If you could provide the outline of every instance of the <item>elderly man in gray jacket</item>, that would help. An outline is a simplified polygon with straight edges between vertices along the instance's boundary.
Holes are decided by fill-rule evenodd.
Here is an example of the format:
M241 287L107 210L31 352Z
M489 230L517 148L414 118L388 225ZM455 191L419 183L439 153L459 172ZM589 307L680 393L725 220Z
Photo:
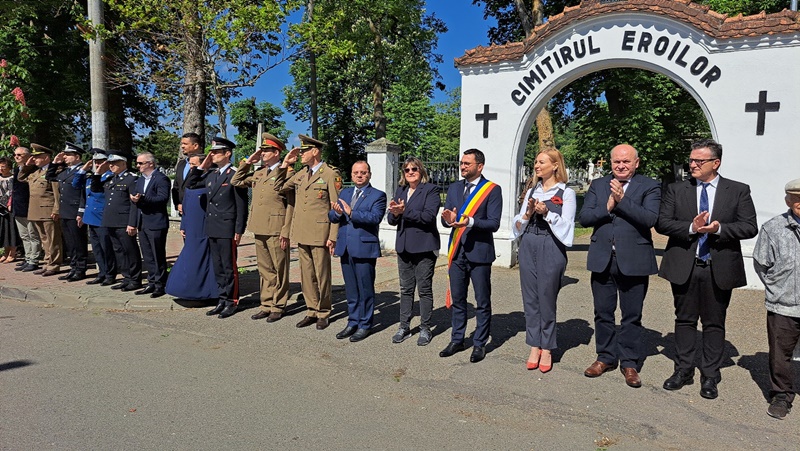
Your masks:
M765 303L767 311L767 327L769 347L769 361L771 384L770 396L771 400L767 413L774 418L782 419L790 412L797 388L793 386L793 376L791 364L792 354L800 338L800 258L800 178L785 184L785 200L788 207L788 211L767 221L762 227L756 243L753 255L755 270L765 286Z

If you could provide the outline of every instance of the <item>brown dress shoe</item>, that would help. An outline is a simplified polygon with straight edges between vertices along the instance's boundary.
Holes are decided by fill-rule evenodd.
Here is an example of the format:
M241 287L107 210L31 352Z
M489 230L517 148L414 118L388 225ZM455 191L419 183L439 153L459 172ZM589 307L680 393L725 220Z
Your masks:
M622 368L622 372L625 378L626 383L629 387L637 388L641 387L642 383L637 371L633 368Z
M265 311L259 311L259 312L252 315L251 318L253 320L258 320L266 318L270 315L270 313Z
M617 365L608 365L598 360L591 364L584 372L585 377L598 377L604 373L614 369Z
M318 318L316 322L316 329L319 330L323 330L328 327L329 323L329 322L327 318Z
M47 270L40 274L44 277L48 277L53 276L58 274L60 272L53 270Z
M300 321L296 324L296 328L301 328L309 326L318 321L315 317L307 316Z
M270 323L278 321L282 316L282 314L278 312L271 312L265 321Z

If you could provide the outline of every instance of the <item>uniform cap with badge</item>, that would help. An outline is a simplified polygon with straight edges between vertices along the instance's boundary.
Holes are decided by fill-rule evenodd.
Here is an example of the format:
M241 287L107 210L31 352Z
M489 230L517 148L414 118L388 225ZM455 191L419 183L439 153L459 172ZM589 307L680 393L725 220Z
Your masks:
M308 136L307 135L299 134L298 136L301 142L300 149L301 153L305 151L313 148L317 148L321 150L327 143Z
M65 147L63 151L65 153L74 153L79 155L83 155L85 153L84 149L75 144L70 142L66 142Z
M261 137L261 141L260 148L262 150L277 149L281 151L286 150L285 144L278 138L270 133L264 132Z
M212 142L211 151L228 150L232 151L236 146L236 144L229 140L221 137L213 137Z
M132 156L128 152L120 150L109 150L108 155L107 161L110 163L119 161L123 161L127 162L127 160Z
M93 160L104 160L108 159L108 155L107 155L105 150L100 148L93 148L95 147L91 148L89 152L93 154L92 159Z
M53 150L42 145L35 143L31 143L31 156L35 156L48 155L53 156L51 155L55 152Z

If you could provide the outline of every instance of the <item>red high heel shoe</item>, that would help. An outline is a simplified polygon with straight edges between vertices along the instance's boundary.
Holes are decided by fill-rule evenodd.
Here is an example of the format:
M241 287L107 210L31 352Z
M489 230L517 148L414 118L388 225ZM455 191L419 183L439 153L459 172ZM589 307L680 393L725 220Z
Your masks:
M552 355L550 355L550 363L546 365L542 363L539 364L539 369L542 373L546 373L550 371L552 368ZM540 358L541 360L541 355Z
M539 360L541 356L541 350L539 350L539 352L537 356L535 361L530 360L530 356L529 355L529 360L526 361L526 368L529 370L533 370L538 368L539 366Z

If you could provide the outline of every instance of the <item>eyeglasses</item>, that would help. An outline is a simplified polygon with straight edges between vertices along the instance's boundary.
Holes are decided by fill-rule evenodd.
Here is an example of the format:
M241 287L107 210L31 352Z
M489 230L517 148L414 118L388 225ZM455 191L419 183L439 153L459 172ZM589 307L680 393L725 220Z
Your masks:
M689 161L689 165L695 164L699 166L701 166L708 162L711 162L717 160L717 158L705 159L694 159L690 158Z
M141 166L146 164L149 162L141 162L137 161L136 164L137 166Z
M419 168L415 167L408 167L404 169L405 174L406 173L410 173L414 172L415 173L419 171Z
M16 157L21 157L25 156L25 154L19 153L14 153L13 155Z
M461 161L460 164L460 166L464 166L468 167L473 165L476 163Z

